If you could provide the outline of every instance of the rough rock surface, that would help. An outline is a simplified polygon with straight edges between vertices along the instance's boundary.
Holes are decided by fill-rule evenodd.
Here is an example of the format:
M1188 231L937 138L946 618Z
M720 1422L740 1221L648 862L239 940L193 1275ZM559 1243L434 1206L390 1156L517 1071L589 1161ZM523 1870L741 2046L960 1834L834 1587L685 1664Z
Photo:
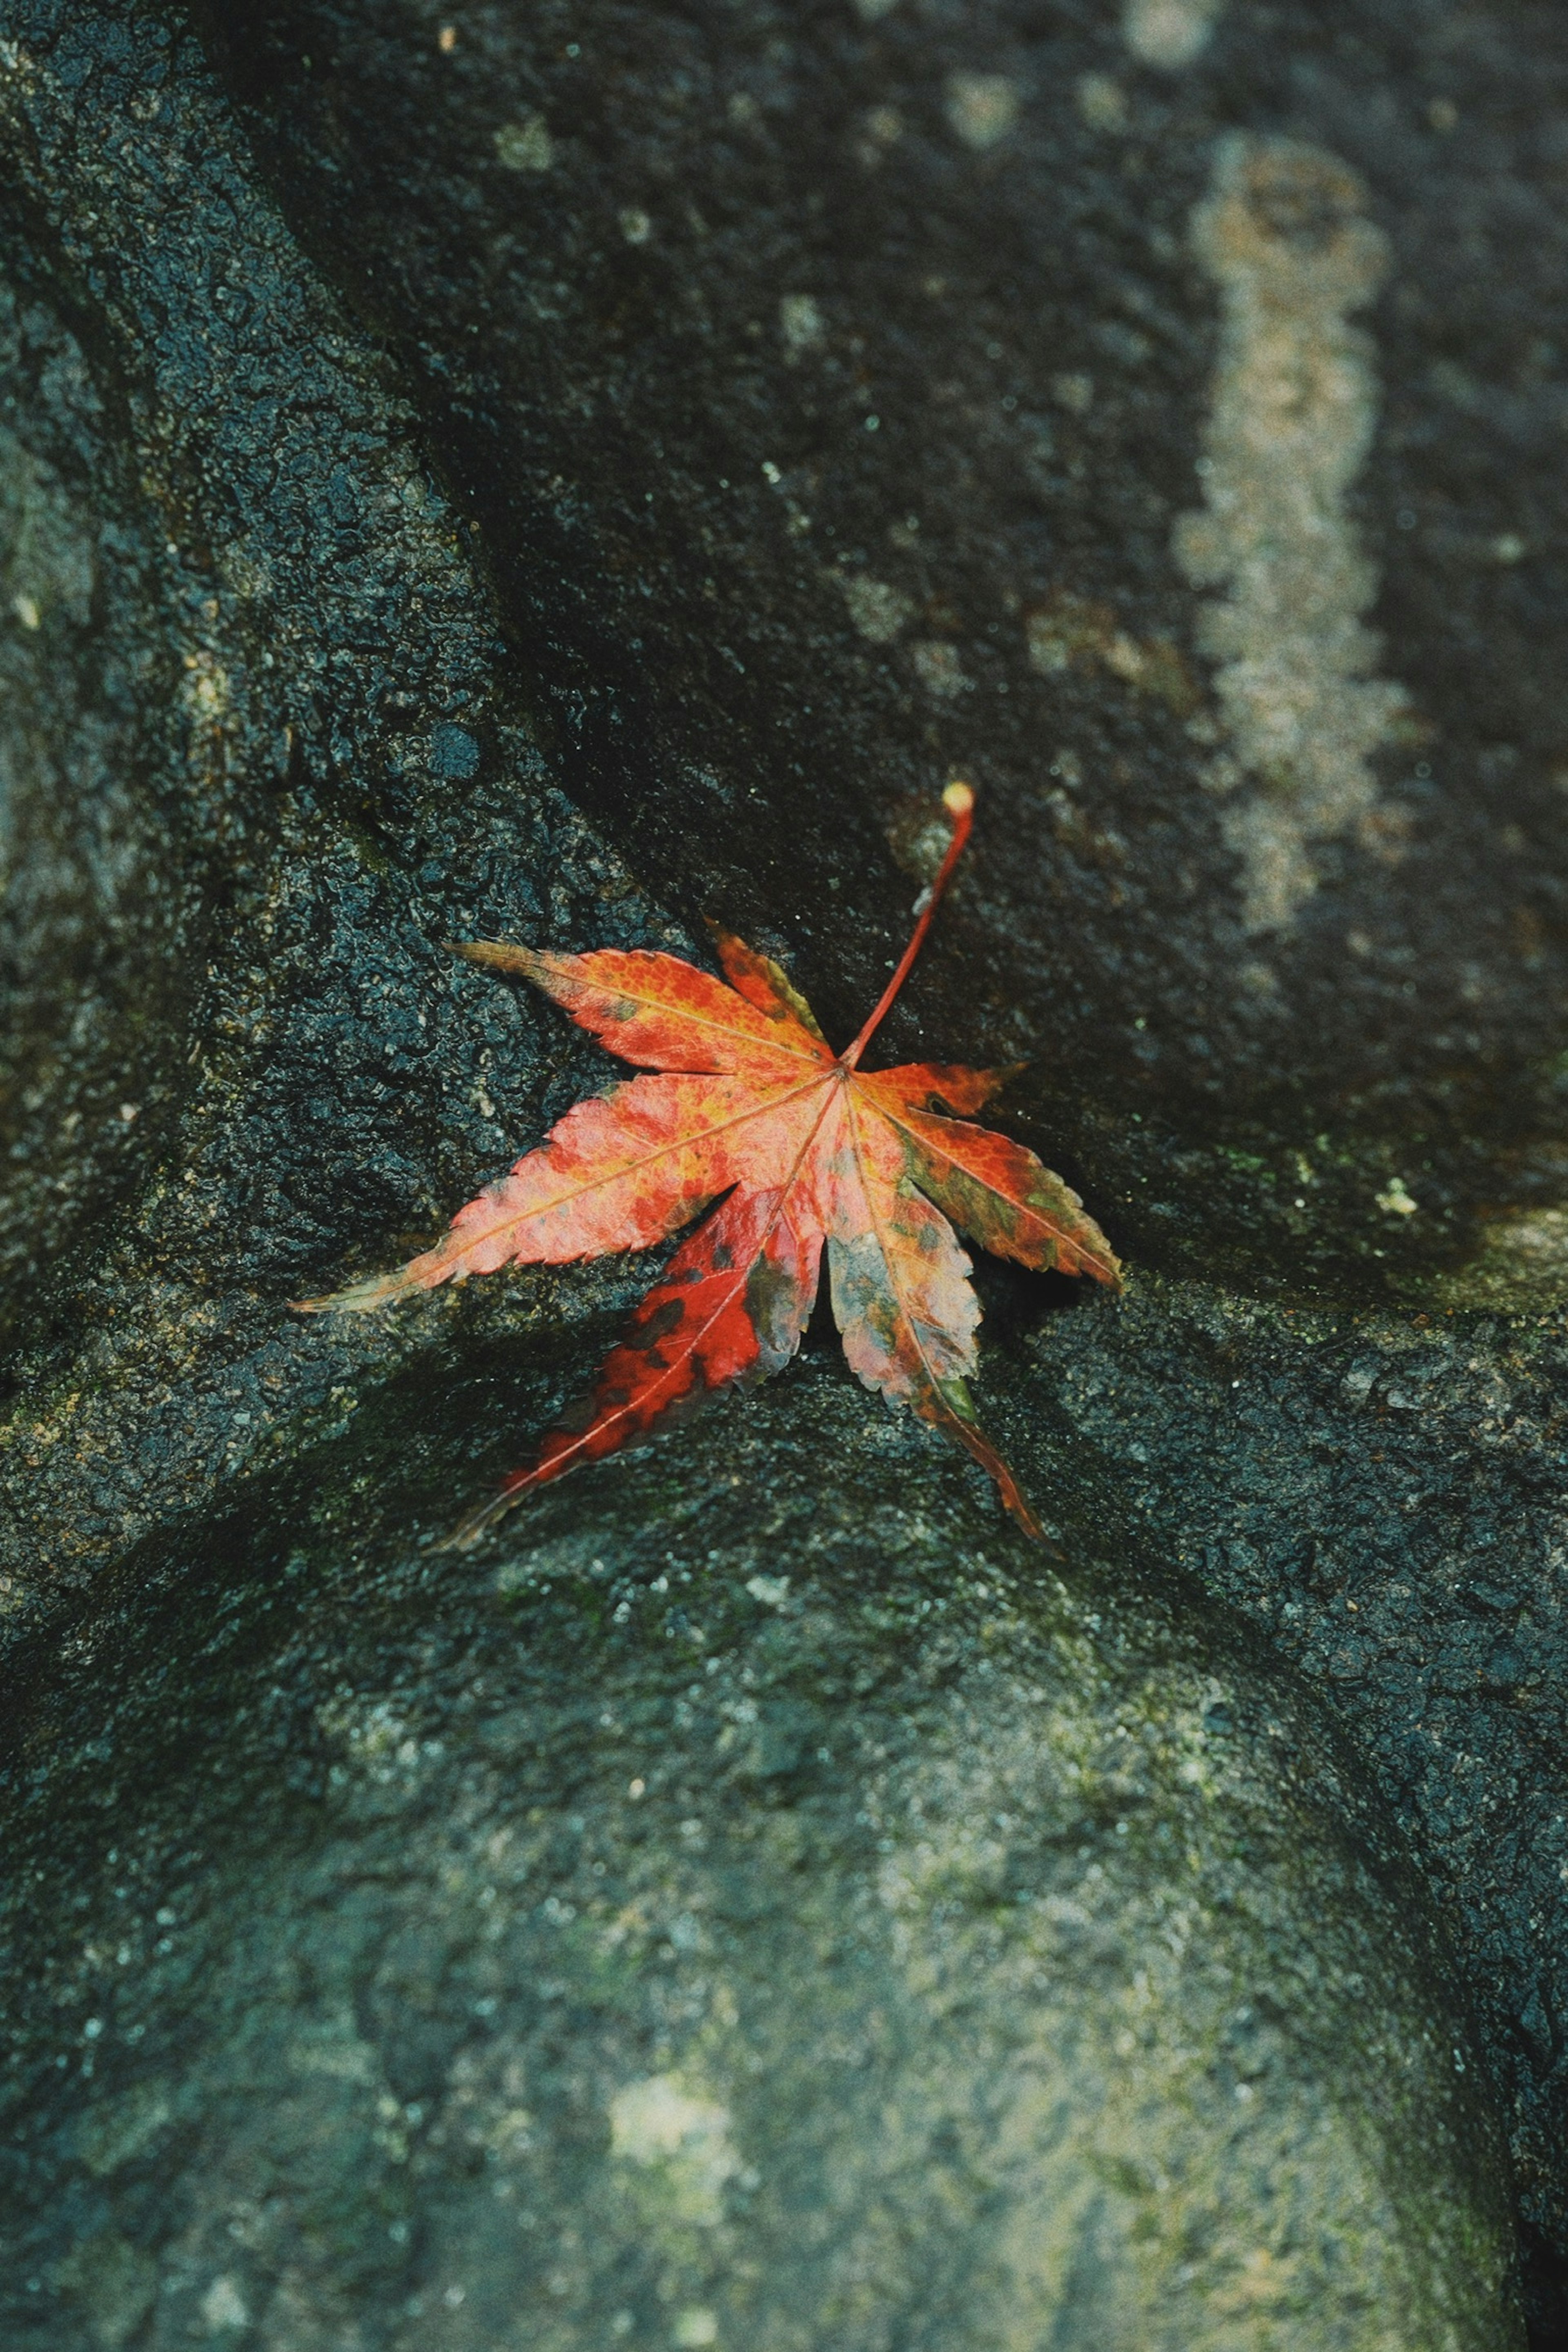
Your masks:
M1060 1581L975 1493L907 1501L931 1444L846 1384L825 1349L752 1408L542 1507L508 1559L432 1563L409 1534L444 1511L484 1377L457 1347L433 1407L426 1371L405 1374L359 1423L180 1538L145 1547L26 1725L28 1792L9 1826L10 2016L22 2050L3 2112L15 2167L0 2228L7 2343L315 2347L1069 2347L1184 2352L1304 2345L1458 2352L1513 2345L1501 2150L1468 2037L1457 2043L1408 1874L1306 1706L1208 1611L1185 1612L1155 1565L1130 1603L1125 1571L1083 1560ZM855 1486L824 1497L821 1465L854 1461Z
M1539 2344L1559 2340L1568 2222L1563 1349L1561 658L1560 24L1550 12L1199 6L692 12L276 5L192 27L175 10L16 0L0 29L7 281L0 299L0 751L7 1417L0 1439L8 1661L6 2100L18 2320L41 2345L416 2343L434 2305L456 2343L531 2277L498 2185L550 2235L552 2162L608 2233L564 2263L559 2341L729 2342L752 2329L895 2325L907 2242L952 2235L951 2293L984 2341L1136 2342L1179 2308L1184 2343L1511 2343L1495 2116L1501 2115ZM934 789L958 765L983 788L978 852L889 1042L980 1060L1032 1053L1017 1126L1081 1185L1136 1271L1122 1304L987 1272L985 1411L1060 1536L1064 1587L1027 1563L967 1466L868 1407L826 1359L638 1464L585 1474L472 1572L415 1552L591 1368L636 1268L535 1274L353 1331L290 1319L288 1297L403 1253L607 1067L549 1011L441 956L453 932L687 947L710 912L781 954L846 1035L898 946ZM1002 2055L1047 2051L1104 2131L1049 2126ZM805 2013L830 2057L832 2097L785 2042ZM770 2284L831 2210L800 2260L816 2307ZM630 1754L657 1723L668 1783Z
M1563 656L1564 220L1558 182L1568 47L1557 11L1342 0L1214 12L1207 48L1177 74L1142 69L1110 5L996 5L696 10L554 0L522 23L508 0L448 12L411 0L272 0L213 17L296 226L403 357L500 578L509 625L540 676L562 774L675 905L778 926L817 1002L856 1013L880 941L846 942L833 895L927 808L933 769L972 772L991 815L971 887L977 920L948 967L1001 1051L1037 1057L1019 1103L1048 1122L1143 1262L1279 1285L1420 1290L1529 1213L1568 1205L1562 1168ZM1539 1243L1514 1251L1525 1293L1568 1295ZM860 886L859 911L897 927L896 893Z

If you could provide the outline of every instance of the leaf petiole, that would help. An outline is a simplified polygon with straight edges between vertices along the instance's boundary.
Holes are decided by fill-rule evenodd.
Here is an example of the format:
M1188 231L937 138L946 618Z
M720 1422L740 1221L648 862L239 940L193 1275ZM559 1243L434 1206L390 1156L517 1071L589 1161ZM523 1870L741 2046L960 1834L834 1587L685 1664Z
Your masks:
M910 941L886 989L856 1039L838 1059L846 1069L855 1069L868 1043L893 1003L918 955L949 880L966 845L972 828L974 794L970 784L956 780L946 787L942 799L952 822L952 835L943 860L928 891L922 894L921 910Z

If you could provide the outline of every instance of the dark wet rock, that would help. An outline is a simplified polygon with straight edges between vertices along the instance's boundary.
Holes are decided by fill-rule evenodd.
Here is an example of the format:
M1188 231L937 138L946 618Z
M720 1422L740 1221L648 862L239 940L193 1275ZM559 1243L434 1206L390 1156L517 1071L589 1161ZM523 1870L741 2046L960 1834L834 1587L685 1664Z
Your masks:
M342 1349L279 1311L349 1244L425 1216L479 1178L553 1082L563 1105L602 1061L541 1062L533 1009L458 975L439 945L449 934L518 924L645 937L647 903L546 779L514 687L497 677L494 614L384 362L353 334L251 178L189 35L46 10L4 88L19 167L9 195L17 231L41 256L13 298L14 501L25 522L11 572L39 623L12 610L6 660L23 680L7 711L8 960L26 985L11 1002L18 1177L4 1228L19 1286L6 1561L22 1584L100 1561L242 1464L300 1412L335 1414L347 1395ZM54 595L32 551L47 544L76 584ZM75 135L79 109L102 148L85 167ZM99 627L81 605L93 560Z
M1500 2260L1495 2100L1550 2342L1553 2267L1567 2246L1560 1336L1521 1310L1553 1292L1554 854L1541 822L1560 665L1541 535L1558 499L1550 247L1495 224L1536 213L1551 64L1547 21L1395 57L1378 12L1223 19L1184 79L1119 49L1112 19L266 11L210 28L206 51L172 10L18 6L1 46L0 667L8 1066L0 1216L13 1396L0 1434L10 1758L7 2000L19 2015L10 2192L51 2352L251 2319L279 2345L420 2340L410 2296L519 2260L480 2139L542 2063L555 2101L542 2147L652 2231L655 2176L605 2154L627 2084L744 2115L746 2013L679 2008L716 1969L817 2000L824 2047L953 2131L886 2173L846 2122L830 2147L803 2104L775 2126L881 2246L956 2211L989 2265L997 2054L1060 1983L1074 1869L1106 1868L1104 2011L1068 1970L1079 2093L1119 2067L1096 2041L1186 1882L1181 1777L1201 1666L1219 1796L1194 1834L1207 1933L1151 1983L1173 2179L1213 2179L1225 2128L1288 2176L1391 2326L1509 2340L1465 2301ZM439 944L468 929L563 944L690 942L701 914L748 925L848 1033L903 932L921 824L949 764L985 791L974 874L962 885L893 1041L949 1055L1037 1055L1015 1115L1089 1195L1139 1270L1125 1305L987 1271L984 1406L1061 1540L1068 1599L1029 1573L965 1464L869 1410L829 1360L761 1402L563 1489L489 1567L413 1550L579 1389L642 1270L575 1268L426 1302L376 1324L301 1325L286 1301L388 1263L609 1066L555 1017ZM1331 514L1338 571L1303 579L1288 533L1255 549L1274 593L1329 582L1339 650L1298 627L1295 685L1337 695L1340 764L1276 782L1317 887L1249 929L1279 847L1232 593L1247 553L1201 487L1247 484L1215 390L1256 382L1245 307L1285 299L1347 373L1348 431L1316 414L1313 478L1374 438ZM922 1910L900 1957L870 1849L921 1792L1032 1790L1028 1923ZM604 1885L678 1894L713 1947L555 1982L548 1933L482 1839L501 1831L580 1919ZM1126 1843L1055 1842L1070 1740L1025 1756L1010 1728L1026 1685L1093 1742L1139 1692L1151 1738ZM717 1683L812 1622L873 1678L678 1722L696 1625L724 1637ZM1222 2096L1241 1978L1301 1985L1251 2117ZM1119 2232L1152 2178L1093 2158L1083 2271L1143 2288ZM895 1990L876 2031L814 1939L836 1906L876 1924ZM650 1706L693 1801L647 1786L597 1723L600 1682ZM1248 2296L1297 2288L1266 2264L1220 2284L1205 2323L1263 2341ZM963 1969L984 1988L946 2073L924 2031ZM950 1584L951 1690L919 1682ZM1427 1306L1368 1301L1424 1267Z
M851 6L705 10L486 0L458 14L366 0L273 0L211 18L292 219L407 366L454 481L484 528L509 629L538 677L563 776L677 908L776 927L826 1018L850 1028L903 912L885 863L951 765L982 785L985 817L971 877L926 992L999 1058L1037 1057L1018 1097L1143 1262L1287 1287L1415 1290L1476 1257L1543 1304L1568 1294L1568 1246L1542 1247L1540 1211L1563 1209L1567 611L1560 575L1568 340L1557 152L1568 50L1561 13L1537 5L1497 22L1463 6L1302 0L1267 14L1171 0L1165 16L1213 28L1179 72L1110 5Z
M0 428L0 528L4 547L0 655L5 720L0 783L0 867L5 881L0 1005L6 1083L3 1133L6 1167L0 1229L7 1339L20 1336L45 1313L39 1278L96 1220L121 1208L145 1146L180 1091L192 970L205 945L203 911L216 845L190 819L179 709L190 685L168 641L177 608L154 516L124 488L125 458L106 432L102 392L75 335L38 287L21 272L0 293L0 372L5 423Z
M825 1351L795 1381L536 1514L503 1558L431 1565L411 1536L442 1512L470 1421L458 1364L418 1444L395 1391L354 1446L321 1449L189 1538L145 1548L75 1654L40 1665L11 1780L5 1920L14 2054L0 2107L12 2156L0 2231L8 2343L168 2347L195 2340L272 2347L468 2346L984 2346L1232 2347L1280 2342L1485 2352L1520 2342L1508 2292L1512 2238L1495 2122L1403 1864L1304 1701L1152 1567L1130 1604L1126 1560L1058 1575L971 1495L904 1501L931 1440L847 1386ZM821 1461L858 1465L855 1490L824 1501Z

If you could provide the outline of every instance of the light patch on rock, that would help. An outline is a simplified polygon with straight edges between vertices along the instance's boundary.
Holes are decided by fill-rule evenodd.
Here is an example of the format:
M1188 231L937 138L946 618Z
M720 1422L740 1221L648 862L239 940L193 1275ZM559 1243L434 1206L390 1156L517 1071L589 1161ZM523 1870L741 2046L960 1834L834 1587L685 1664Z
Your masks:
M110 2228L78 2241L55 2269L56 2284L82 2310L87 2321L88 2342L104 2352L118 2352L137 2334L155 2299L158 2275L156 2260Z
M223 2274L214 2280L202 2298L200 2308L203 2320L208 2330L215 2333L248 2326L249 2312L241 2291L232 2277Z
M551 169L554 157L553 142L542 114L534 110L518 121L502 126L492 134L497 158L505 168L512 171L543 173Z
M1109 133L1124 131L1128 128L1129 114L1125 93L1112 77L1092 71L1081 77L1076 87L1076 101L1080 118L1090 130Z
M1488 1222L1482 1228L1479 1252L1466 1265L1439 1278L1433 1290L1436 1303L1453 1307L1487 1307L1504 1311L1539 1310L1568 1302L1568 1207L1553 1206L1515 1211Z
M58 608L80 625L90 618L96 566L93 531L88 518L80 512L58 475L5 427L0 427L0 595L24 630L37 631L49 612Z
M286 2064L296 2077L307 2080L313 2078L365 2085L374 2084L379 2078L379 2063L375 2049L359 2035L351 2015L342 2011L332 2015L303 2017L289 2038L284 2055Z
M440 1759L442 1743L420 1738L409 1724L384 1700L365 1704L354 1698L325 1700L317 1710L317 1721L329 1738L342 1743L346 1762L367 1780L385 1786Z
M249 534L227 544L218 552L218 568L225 583L238 596L247 601L258 600L273 593L274 583L271 569L264 555L258 552ZM403 486L402 495L405 504L416 509L417 486L412 480Z
M898 5L898 0L855 0L857 10L861 18L868 22L875 22L891 12L892 8Z
M215 654L205 648L184 654L182 697L194 720L208 728L218 723L228 713L232 698L231 677Z
M780 328L788 358L794 359L822 343L826 337L826 324L818 304L810 294L795 293L781 297L779 307Z
M1122 19L1123 38L1141 62L1165 70L1178 69L1194 62L1206 46L1225 5L1225 0L1125 0Z
M77 2151L94 2178L106 2179L142 2153L170 2122L174 2111L165 2087L160 2083L136 2085L119 2098L93 2108L77 2133Z
M1203 606L1198 643L1219 665L1215 684L1234 756L1215 761L1207 781L1220 793L1255 783L1226 814L1226 835L1241 859L1246 922L1254 930L1287 926L1317 883L1307 845L1356 829L1386 856L1398 851L1376 816L1372 753L1395 738L1408 698L1399 684L1370 677L1379 646L1361 618L1375 597L1375 575L1359 548L1343 500L1370 448L1379 397L1372 342L1350 318L1372 298L1387 268L1386 240L1363 214L1364 192L1355 173L1328 152L1285 139L1237 134L1221 143L1210 194L1194 215L1194 245L1223 297L1220 349L1203 460L1205 506L1177 520L1174 554L1192 584L1227 592Z
M618 219L624 239L629 244L639 245L646 243L650 236L652 225L649 215L641 207L626 207L619 212Z
M940 699L955 698L973 688L973 682L963 670L957 648L948 643L929 640L916 643L910 647L910 657L918 678L926 690Z
M958 136L970 147L982 152L1000 143L1016 127L1019 110L1019 94L1016 84L1004 75L956 71L946 78L947 118Z
M853 625L861 635L875 645L892 642L913 615L914 602L900 590L864 573L844 573L837 575Z
M714 2226L722 2219L722 2191L727 2182L741 2168L729 2139L729 2110L715 2102L688 2094L674 2076L661 2075L630 2083L616 2095L610 2105L612 2154L637 2167L659 2169L679 2218L701 2226Z
M1387 1214L1407 1217L1418 1213L1419 1203L1411 1196L1402 1178L1396 1176L1391 1179L1387 1186L1375 1196L1378 1208Z

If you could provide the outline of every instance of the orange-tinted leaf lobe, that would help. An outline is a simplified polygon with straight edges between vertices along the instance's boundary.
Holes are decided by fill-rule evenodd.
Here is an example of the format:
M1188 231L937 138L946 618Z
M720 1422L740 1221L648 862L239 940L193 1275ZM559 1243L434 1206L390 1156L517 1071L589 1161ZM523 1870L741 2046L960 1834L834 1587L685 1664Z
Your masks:
M1120 1267L1106 1241L1073 1191L1025 1148L993 1131L891 1102L880 1078L873 1075L863 1084L901 1143L909 1178L947 1212L957 1224L993 1254L1012 1257L1035 1269L1090 1276L1114 1288L1120 1286Z
M811 1009L778 964L750 948L737 937L714 925L711 930L724 971L732 987L779 1028L801 1050L826 1063L833 1058Z
M580 956L544 953L501 942L475 942L458 949L468 960L525 976L625 1061L662 1071L742 1072L760 1079L832 1060L826 1046L796 1020L768 1013L709 973L668 954L639 950L601 950Z
M711 1395L776 1371L797 1349L816 1294L823 1243L827 1243L832 1305L849 1363L863 1381L962 1442L994 1477L1008 1507L1031 1534L1040 1530L1011 1473L977 1428L967 1388L980 1314L954 1223L992 1251L1116 1286L1121 1269L1073 1192L1019 1144L931 1108L977 1109L1006 1075L926 1064L864 1074L826 1045L810 1009L778 966L728 933L714 933L728 984L670 955L611 950L573 957L485 940L458 950L471 961L527 978L621 1058L654 1070L574 1107L541 1146L458 1213L443 1241L400 1270L305 1306L361 1310L514 1262L552 1262L648 1245L673 1234L717 1199L639 1305L591 1396L543 1441L538 1458L457 1532L469 1542L525 1492L623 1445Z
M798 1229L778 1192L736 1191L690 1235L634 1312L626 1336L607 1359L592 1395L544 1440L535 1466L508 1477L496 1498L465 1521L458 1538L469 1541L531 1488L551 1482L583 1462L606 1454L721 1391L767 1377L795 1353L816 1297L823 1236Z

